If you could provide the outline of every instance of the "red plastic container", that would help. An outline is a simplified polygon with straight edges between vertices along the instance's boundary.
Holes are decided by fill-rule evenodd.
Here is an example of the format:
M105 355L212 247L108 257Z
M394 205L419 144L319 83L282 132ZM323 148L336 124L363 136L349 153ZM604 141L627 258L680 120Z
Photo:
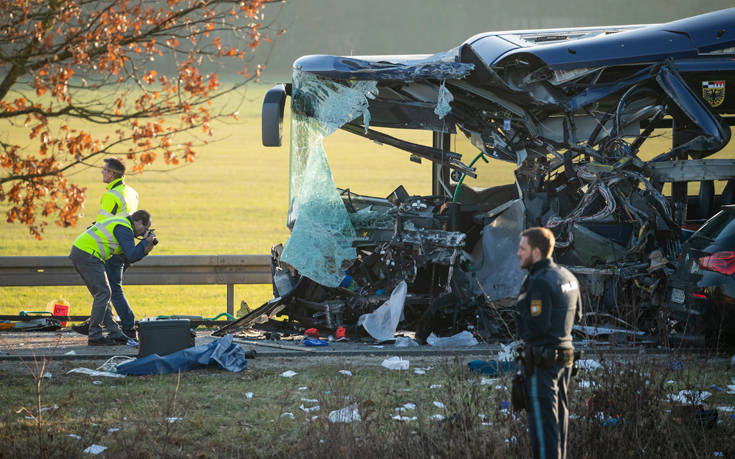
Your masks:
M55 303L53 304L53 308L52 315L55 316L68 316L70 307L68 304L63 304ZM66 327L66 323L65 321L61 323L61 327Z

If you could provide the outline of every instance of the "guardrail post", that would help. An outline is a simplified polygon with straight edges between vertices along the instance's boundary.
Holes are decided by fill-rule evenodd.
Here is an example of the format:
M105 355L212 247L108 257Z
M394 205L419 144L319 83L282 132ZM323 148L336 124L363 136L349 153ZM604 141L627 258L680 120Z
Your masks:
M227 284L227 313L231 315L232 316L234 316L234 284L229 283L231 284Z

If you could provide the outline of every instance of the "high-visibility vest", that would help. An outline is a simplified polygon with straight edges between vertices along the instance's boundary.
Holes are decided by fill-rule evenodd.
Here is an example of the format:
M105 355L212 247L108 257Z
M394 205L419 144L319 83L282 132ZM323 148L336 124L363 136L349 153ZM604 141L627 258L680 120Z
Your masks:
M105 262L114 252L119 251L119 244L114 235L114 228L118 225L122 225L134 231L130 220L126 217L112 217L96 223L76 238L73 244L77 248L90 254Z
M129 215L137 211L138 205L138 193L131 187L125 184L121 177L108 184L107 190L103 195L100 202L100 209L96 218L96 222L118 215L125 216Z

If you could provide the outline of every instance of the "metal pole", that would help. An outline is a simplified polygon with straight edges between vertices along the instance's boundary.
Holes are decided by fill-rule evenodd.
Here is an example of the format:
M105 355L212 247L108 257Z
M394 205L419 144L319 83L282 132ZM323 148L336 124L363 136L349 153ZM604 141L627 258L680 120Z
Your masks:
M231 315L232 316L234 316L234 284L227 284L227 313Z
M432 195L438 196L446 193L441 185L440 180L449 188L449 168L435 162L432 162ZM446 151L450 151L451 145L451 134L437 131L433 131L432 142L433 149L434 148Z

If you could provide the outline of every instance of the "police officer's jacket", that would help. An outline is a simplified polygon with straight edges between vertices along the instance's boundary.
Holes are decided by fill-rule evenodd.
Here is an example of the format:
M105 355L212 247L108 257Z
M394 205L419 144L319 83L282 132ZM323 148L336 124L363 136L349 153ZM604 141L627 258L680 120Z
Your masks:
M134 189L123 182L123 178L119 178L107 184L106 191L101 198L99 211L95 221L99 222L104 219L118 215L125 216L132 214L137 210L138 204L138 194Z
M578 281L573 274L566 269L557 265L548 257L535 263L529 268L529 272L522 285L517 304L518 312L518 329L520 337L528 344L534 346L551 347L559 349L573 349L571 333L575 317L581 318L581 300Z

